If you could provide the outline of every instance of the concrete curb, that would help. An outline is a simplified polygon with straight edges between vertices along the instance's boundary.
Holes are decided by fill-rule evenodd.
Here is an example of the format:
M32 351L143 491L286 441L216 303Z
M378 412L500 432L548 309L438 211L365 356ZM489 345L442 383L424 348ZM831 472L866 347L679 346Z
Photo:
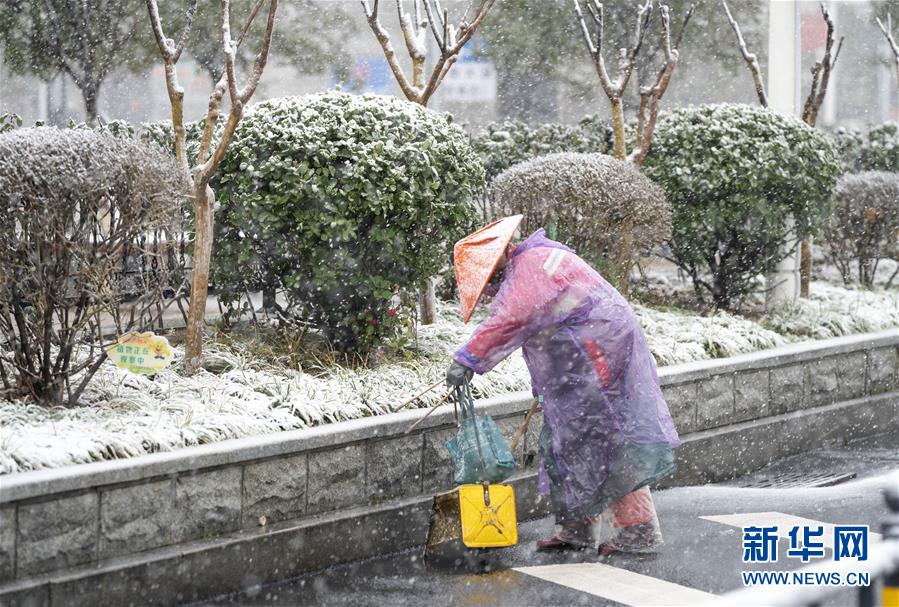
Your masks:
M427 537L432 500L431 495L393 501L389 504L351 509L268 526L257 531L243 531L212 540L167 547L94 565L77 567L58 574L45 575L0 586L0 604L15 607L28 605L77 606L94 607L98 605L171 605L187 603L243 590L325 568L332 565L424 547ZM550 513L549 502L537 495L536 474L527 473L508 480L516 489L516 503L519 521L543 517Z
M319 570L327 566L424 547L429 521L432 496L419 496L374 506L353 508L281 523L250 531L242 531L210 540L171 546L11 583L0 586L0 602L5 605L81 605L112 604L171 605L200 600ZM899 428L899 391L730 425L687 435L678 454L678 472L660 485L664 487L722 480L745 468L757 467L769 461L806 450L820 441L843 441L866 434L872 428L882 431ZM515 486L519 521L549 515L549 502L537 494L537 474L529 471L510 480Z
M711 374L718 375L750 370L768 368L806 362L856 351L895 346L899 343L899 328L872 333L867 333L814 341L803 342L721 359L712 359L663 367L659 369L659 376L662 386L684 383L707 377Z

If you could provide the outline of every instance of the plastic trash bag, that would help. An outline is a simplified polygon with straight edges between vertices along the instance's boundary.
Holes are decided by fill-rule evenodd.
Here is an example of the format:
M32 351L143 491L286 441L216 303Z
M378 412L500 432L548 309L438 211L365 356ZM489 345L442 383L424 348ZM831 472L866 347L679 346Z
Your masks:
M449 440L446 444L454 469L454 480L456 484L496 483L507 479L516 470L516 463L507 443L493 419L486 415L475 415L469 388L467 384L457 389L457 398L461 413L461 421L455 437Z

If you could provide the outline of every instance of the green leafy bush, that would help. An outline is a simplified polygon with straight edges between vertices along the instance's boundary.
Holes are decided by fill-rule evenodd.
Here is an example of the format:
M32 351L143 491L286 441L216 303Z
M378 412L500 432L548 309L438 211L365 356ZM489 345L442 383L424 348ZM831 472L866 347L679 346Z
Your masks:
M605 153L611 146L611 131L607 124L594 117L587 117L576 126L546 122L534 128L523 122L512 120L489 124L483 131L472 137L472 145L482 160L486 173L487 182L491 183L496 176L512 166L538 156L563 152L588 153Z
M608 279L623 287L639 251L653 248L669 238L671 231L671 209L662 190L632 165L603 154L583 154L561 153L539 157L514 166L501 174L494 180L491 190L494 203L505 214L523 213L522 231L526 234L541 227L556 231L558 240L572 247L583 257L600 269Z
M831 134L833 141L839 152L844 172L856 173L866 171L880 171L899 172L899 123L885 123L869 129L866 134L863 130L841 128Z
M392 335L397 326L390 317L398 291L420 287L446 260L453 243L471 227L474 214L471 199L483 189L484 170L465 133L449 117L391 97L328 93L267 101L251 108L239 125L214 185L221 205L216 215L216 248L212 277L223 300L230 305L245 288L273 286L284 290L291 316L319 328L342 350L364 349Z
M755 289L756 278L782 259L782 246L811 234L829 217L831 191L840 173L839 159L828 137L799 121L752 105L718 104L680 109L660 116L651 149L643 168L645 173L665 190L673 211L673 231L671 247L675 262L691 276L698 296L720 308L729 308ZM795 222L795 232L787 228L790 216Z
M12 113L2 113L0 116L0 133L8 132L17 128L21 127L23 122L19 115Z
M852 266L856 263L858 282L869 288L873 286L879 260L886 258L899 260L899 173L870 171L854 174L844 175L839 181L833 195L834 207L832 216L823 228L823 240L827 257L840 271L845 283L850 284L853 280Z

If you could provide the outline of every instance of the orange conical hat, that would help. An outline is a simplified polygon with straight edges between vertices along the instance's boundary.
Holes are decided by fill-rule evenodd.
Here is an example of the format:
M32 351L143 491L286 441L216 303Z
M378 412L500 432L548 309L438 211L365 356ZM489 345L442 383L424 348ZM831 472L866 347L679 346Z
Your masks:
M514 215L496 221L461 239L454 245L454 258L455 274L460 298L463 321L467 323L473 311L520 223L523 215Z

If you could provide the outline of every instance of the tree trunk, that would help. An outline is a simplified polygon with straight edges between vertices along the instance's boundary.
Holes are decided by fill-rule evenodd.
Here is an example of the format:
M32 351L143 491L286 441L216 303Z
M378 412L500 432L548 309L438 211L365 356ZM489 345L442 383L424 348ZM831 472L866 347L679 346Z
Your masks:
M188 374L194 373L201 367L203 334L205 323L205 314L208 292L209 273L213 240L214 212L214 194L207 185L197 185L194 192L195 238L192 259L192 275L185 343L185 367Z
M612 122L614 141L614 149L615 157L620 160L625 161L627 156L624 127L624 118L622 102L620 98L613 98L609 100L611 104Z
M629 215L621 226L620 232L621 236L619 244L618 256L619 274L618 278L619 284L619 290L622 296L627 298L629 294L629 284L632 265L633 247L633 218Z
M800 297L805 298L809 298L810 279L812 263L811 254L811 239L806 239L801 242L800 261Z
M82 89L82 93L85 105L86 121L89 126L96 126L98 122L98 103L99 87L88 85L86 88Z
M264 285L262 291L262 306L263 310L270 313L274 313L277 309L276 296L276 290L274 286L268 285Z
M429 325L434 323L436 319L436 297L434 280L429 278L427 281L427 286L423 288L419 291L419 304L420 316L419 321L421 325Z

